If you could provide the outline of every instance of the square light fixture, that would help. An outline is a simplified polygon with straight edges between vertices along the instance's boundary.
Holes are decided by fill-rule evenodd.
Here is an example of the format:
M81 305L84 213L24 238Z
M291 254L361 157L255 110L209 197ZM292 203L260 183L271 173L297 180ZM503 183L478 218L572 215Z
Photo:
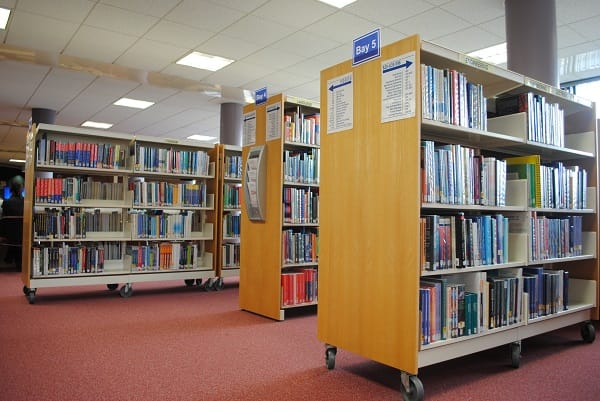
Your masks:
M318 0L322 2L341 9L342 8L349 4L350 4L356 1L357 0Z
M6 28L10 14L10 10L5 8L0 7L0 29L4 30Z
M223 58L219 56L211 55L198 52L193 52L177 61L176 64L184 65L200 69L212 71L216 71L234 62L234 60Z
M217 138L213 136L204 135L194 134L195 135L188 136L187 139L210 142L218 140L217 139Z
M122 98L112 104L116 105L140 109L145 109L155 104L154 102L133 99L127 98Z
M9 159L9 162L20 163L24 163L27 161L23 159Z
M488 63L497 65L502 64L507 62L507 52L506 43L503 43L496 45L475 51L467 54L470 56L478 58Z
M90 121L86 121L80 126L87 127L103 129L108 129L112 127L113 125L114 124L98 122Z

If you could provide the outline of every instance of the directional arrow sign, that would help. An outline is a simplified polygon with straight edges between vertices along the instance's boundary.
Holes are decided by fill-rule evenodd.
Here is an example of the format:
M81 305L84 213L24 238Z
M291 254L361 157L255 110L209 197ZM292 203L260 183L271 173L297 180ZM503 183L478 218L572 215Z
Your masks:
M349 73L344 75L336 77L327 81L327 108L328 112L327 119L327 134L348 130L353 128L353 74Z
M346 85L348 85L352 83L352 81L350 80L346 82L345 82L335 85L331 85L329 88L330 91L333 91Z
M406 68L411 67L409 66L413 64L411 61L407 60L406 62L393 66L390 67L386 69L386 68L383 69L383 73L391 72L392 71L402 68Z
M415 87L416 83L415 74L415 52L413 51L381 62L381 110L382 114L381 119L382 123L408 118L414 117L416 108L416 91Z
M281 137L281 131L282 133L281 124L282 118L280 110L282 110L281 103L276 103L267 106L266 110L267 114L266 127L266 140L268 141L282 138Z

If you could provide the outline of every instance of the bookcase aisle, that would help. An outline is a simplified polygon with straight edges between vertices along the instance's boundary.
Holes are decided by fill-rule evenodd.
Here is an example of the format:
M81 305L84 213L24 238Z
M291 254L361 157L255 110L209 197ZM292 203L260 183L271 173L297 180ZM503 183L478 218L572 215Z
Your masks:
M381 57L355 66L349 60L321 72L321 99L322 109L318 337L325 345L326 366L332 370L339 347L401 370L402 395L409 400L423 400L424 388L417 376L418 368L508 343L512 367L520 366L520 340L579 322L584 342L593 342L596 334L589 320L598 318L598 290L597 137L594 105L548 85L421 40L415 35L382 48Z
M284 320L286 309L317 304L318 273L320 164L320 124L319 103L280 94L268 98L265 104L244 106L243 182L242 213L241 233L240 308L277 320ZM265 161L263 166L254 168L252 155L260 152ZM263 216L253 217L251 213L246 213L249 207L256 207L263 211ZM264 183L256 182L256 176L264 174ZM253 188L257 188L258 193L252 194ZM259 207L261 195L265 198Z
M215 277L214 256L216 252L215 227L220 220L214 210L219 198L216 181L220 173L215 148L188 141L168 140L54 125L40 124L28 133L26 152L26 178L25 187L23 249L32 251L24 253L22 278L25 296L34 304L37 288L99 284L106 284L109 290L115 290L121 282L120 296L128 297L133 293L133 282L181 280L190 286Z

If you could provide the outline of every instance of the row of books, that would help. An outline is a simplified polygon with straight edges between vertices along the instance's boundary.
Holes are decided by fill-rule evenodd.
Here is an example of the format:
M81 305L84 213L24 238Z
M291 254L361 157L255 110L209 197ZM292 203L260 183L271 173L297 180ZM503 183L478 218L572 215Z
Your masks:
M129 152L129 148L127 145L103 143L103 144L63 140L58 138L48 138L45 134L36 141L36 164L39 166L67 166L93 168L118 169L124 169Z
M281 305L284 306L298 305L303 303L316 302L318 298L318 270L313 268L307 268L290 272L285 272L281 274Z
M223 202L224 208L237 209L241 207L241 186L234 184L229 184L225 183L223 189Z
M283 264L308 263L313 263L318 261L318 234L312 231L296 232L291 229L283 230L282 235Z
M243 168L242 161L242 157L235 155L225 155L225 161L224 174L225 178L229 178L242 179L242 172Z
M61 246L35 246L32 250L32 258L31 263L33 276L41 276L69 274L92 273L100 273L104 271L104 263L106 258L104 245L72 245L64 244Z
M176 174L189 174L201 176L209 176L210 157L206 151L200 150L185 150L142 145L140 143L136 143L134 151L134 161L135 171L158 172Z
M241 215L237 214L225 214L223 217L223 235L226 237L232 237L239 238L241 231Z
M501 214L487 215L465 216L463 212L456 215L425 215L420 218L420 243L421 267L423 271L433 271L456 268L460 268L509 263L509 219Z
M124 200L124 187L123 183L117 182L105 182L93 180L91 177L80 177L50 178L35 177L35 203L51 203L56 204L75 203L79 203L83 200L109 200L120 201Z
M506 161L490 157L479 155L475 149L456 144L444 145L440 144L436 145L433 141L421 141L421 175L422 179L421 192L423 202L434 203L495 206L504 206L506 202L506 176L507 170Z
M193 269L199 267L199 258L202 256L203 250L202 244L193 243L165 242L143 245L133 245L128 248L128 252L131 256L131 271L150 271L180 269Z
M547 315L553 314L568 309L569 303L569 294L568 289L569 285L569 272L563 269L553 270L545 269L541 266L523 268L524 291L529 294L528 318L532 319Z
M163 238L188 238L191 236L193 211L182 211L178 213L164 213L159 210L135 210L131 212L131 230L133 238L148 238L152 239Z
M527 130L528 140L562 147L564 146L564 111L558 103L549 103L544 96L528 92L529 93L513 94L496 98L496 115L500 116L522 112L527 113Z
M308 184L319 184L319 149L315 148L308 151L285 150L284 155L284 180L288 182Z
M574 209L585 209L587 206L587 171L579 166L565 166L562 162L558 162L551 165L540 165L541 203L541 208Z
M240 253L241 251L239 243L224 243L222 246L222 265L225 267L240 267Z
M483 130L487 130L487 106L486 99L483 95L483 85L467 81L466 74L450 69L441 69L422 64L421 69L422 97L422 110L423 118L442 122L454 125Z
M531 212L530 220L531 234L531 239L530 248L532 260L541 260L579 256L583 254L583 249L582 216L570 216L554 218L543 215L539 215L535 212Z
M133 205L145 207L168 206L197 207L207 207L209 195L206 181L196 179L197 183L179 183L163 182L133 181L129 183L129 189L133 191Z
M70 207L61 209L51 208L47 208L43 211L35 212L33 219L34 235L34 239L85 239L88 232L118 232L123 230L123 224L122 213L115 211L103 211L96 209L92 211L77 207Z
M313 145L320 145L320 114L308 114L293 112L284 114L284 135L285 141L288 141Z
M283 187L283 219L284 223L295 223L300 224L315 223L319 223L319 211L318 207L319 201L319 192L311 188L305 188Z

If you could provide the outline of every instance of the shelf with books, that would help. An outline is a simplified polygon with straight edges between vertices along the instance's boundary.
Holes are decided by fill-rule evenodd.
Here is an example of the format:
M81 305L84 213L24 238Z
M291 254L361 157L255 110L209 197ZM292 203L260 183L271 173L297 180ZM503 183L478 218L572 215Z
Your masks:
M247 105L243 110L248 121L254 121L256 126L246 125L244 133L243 160L247 161L251 147L264 145L266 157L266 186L264 207L266 211L263 221L251 219L242 212L241 237L240 308L277 320L283 320L285 316L284 309L316 304L316 284L318 267L317 256L319 228L319 212L318 207L320 176L320 110L317 102L280 94L269 97L264 105ZM242 197L242 210L246 211L248 199ZM314 287L314 295L306 289ZM303 289L292 291L297 285ZM244 189L249 183L243 182Z
M27 139L26 188L23 243L25 249L33 249L32 254L23 253L23 273L24 291L33 304L38 286L47 287L69 285L105 284L113 290L119 281L125 284L119 293L126 297L132 294L132 283L139 281L138 267L158 268L151 277L153 281L180 279L187 281L213 278L215 271L213 264L215 215L214 210L218 195L215 191L215 177L219 174L213 147L186 141L144 137L45 124L32 127ZM136 260L135 269L131 256L133 251L138 252L146 252Z
M533 92L542 95L545 89L527 83L527 77L424 41L415 35L381 48L380 58L354 66L349 60L321 71L322 128L319 203L320 213L318 338L325 343L327 368L334 368L337 349L342 348L401 370L404 392L410 391L406 383L418 383L418 368L500 345L511 344L513 366L518 366L520 339L570 324L582 323L589 333L589 320L598 318L597 282L600 276L597 259L598 238L597 189L597 130L594 106L553 90L546 96L551 111L539 114L543 130L531 136L526 115L494 117L498 100L510 94ZM443 281L465 295L462 305L479 305L477 318L469 317L469 324L478 321L482 330L467 336L451 336L445 341L431 341L431 323L440 321L431 304L442 299L436 295L436 280ZM528 319L531 283L529 270L539 266L555 275L558 270L568 274L568 293L587 288L580 300L570 296L571 311L559 311L538 322ZM513 290L500 296L514 301L506 324L482 325L481 318L491 319L492 289L509 282ZM571 236L566 220L582 220ZM575 239L579 250L573 254L566 238ZM370 277L371 286L364 286L355 277ZM393 70L383 68L391 62L407 67ZM390 87L407 89L395 98ZM354 111L346 116L338 102ZM336 89L335 82L352 83ZM543 257L530 257L536 248ZM532 221L532 214L541 217L539 222Z

